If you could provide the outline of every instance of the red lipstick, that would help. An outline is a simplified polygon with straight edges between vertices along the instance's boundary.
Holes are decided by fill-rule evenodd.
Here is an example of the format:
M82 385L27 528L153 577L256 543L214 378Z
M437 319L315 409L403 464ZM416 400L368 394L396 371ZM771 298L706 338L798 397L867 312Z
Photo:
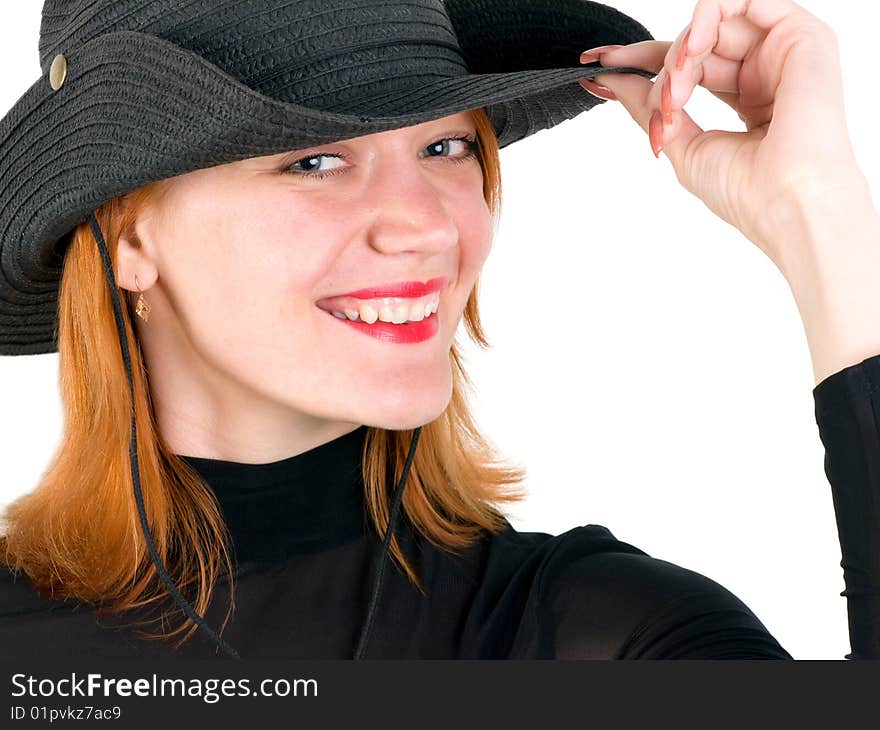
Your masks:
M418 321L409 321L398 324L377 320L371 324L358 319L352 320L341 315L348 307L358 307L352 300L377 300L385 298L416 299L440 292L448 281L447 277L438 277L424 282L414 281L386 284L354 291L347 294L324 298L317 302L317 306L330 314L337 313L334 319L364 334L388 343L419 343L433 338L439 330L439 310Z
M412 281L385 284L374 287L367 288L339 295L335 295L331 298L350 297L361 299L369 299L385 297L410 297L415 298L423 296L439 291L446 285L447 277L437 277L426 282Z
M422 342L430 339L436 335L439 329L439 311L418 322L409 322L399 325L378 320L373 324L368 324L364 322L331 317L335 320L367 335L388 343L394 343L409 344Z

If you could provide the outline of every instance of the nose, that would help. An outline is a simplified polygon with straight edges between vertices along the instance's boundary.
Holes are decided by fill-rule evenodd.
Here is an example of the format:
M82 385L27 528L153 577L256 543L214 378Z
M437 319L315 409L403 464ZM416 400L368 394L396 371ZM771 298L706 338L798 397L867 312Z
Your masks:
M368 231L368 239L373 248L381 252L391 254L410 251L434 254L438 254L458 244L458 229L447 207L447 198L437 180L432 178L415 163L407 166L398 163L376 171L369 184L369 209L373 212Z

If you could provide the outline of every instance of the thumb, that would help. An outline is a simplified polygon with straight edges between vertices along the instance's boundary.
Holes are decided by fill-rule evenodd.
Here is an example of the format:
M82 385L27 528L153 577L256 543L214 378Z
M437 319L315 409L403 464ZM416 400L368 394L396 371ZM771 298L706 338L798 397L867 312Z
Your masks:
M652 149L657 157L663 152L672 165L679 183L688 191L702 200L715 213L732 225L736 225L731 218L727 196L719 186L727 179L731 162L742 145L752 139L761 139L766 132L759 128L746 132L731 132L716 130L706 133L683 108L673 111L671 124L664 126L659 106L660 88L652 94L653 87L664 82L667 72L664 67L654 81L629 73L601 73L594 77L595 82L610 89L635 121L648 135ZM699 136L705 137L698 145L690 144Z
M715 129L706 134L683 109L674 110L670 124L664 129L660 107L660 88L654 89L658 84L662 86L667 73L663 68L653 82L641 76L625 73L602 73L594 77L597 82L611 90L633 118L652 140L651 147L662 151L670 161L680 185L700 199L717 215L732 225L739 227L731 217L729 196L724 187L724 181L728 180L731 164L744 144L754 139L760 140L766 132L763 128L756 128L748 132L731 132ZM705 137L697 144L690 144L699 136Z
M596 82L611 89L636 123L641 127L649 139L652 149L656 149L656 157L662 151L670 161L681 179L683 179L684 151L691 140L704 132L683 109L673 111L673 121L664 129L660 112L660 87L653 91L655 86L662 85L667 75L666 69L661 69L654 82L640 75L628 73L600 73L593 78Z

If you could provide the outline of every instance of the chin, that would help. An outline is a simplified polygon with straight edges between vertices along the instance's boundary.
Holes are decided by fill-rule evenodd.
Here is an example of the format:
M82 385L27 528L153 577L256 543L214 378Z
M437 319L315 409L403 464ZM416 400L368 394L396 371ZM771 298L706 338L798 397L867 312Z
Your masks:
M446 409L451 399L452 378L447 378L448 382L430 392L421 387L416 393L405 387L392 392L385 392L386 398L359 421L373 427L396 431L411 430L431 422L440 417Z

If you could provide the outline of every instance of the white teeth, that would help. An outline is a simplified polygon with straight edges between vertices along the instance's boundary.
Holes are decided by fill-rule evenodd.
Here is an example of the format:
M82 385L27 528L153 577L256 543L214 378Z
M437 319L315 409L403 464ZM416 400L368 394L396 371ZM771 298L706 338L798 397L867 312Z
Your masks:
M399 324L409 321L418 322L436 312L439 307L439 294L435 294L432 299L426 302L421 301L411 305L407 304L400 304L393 307L387 304L380 306L377 311L376 307L366 304L360 305L359 309L346 309L344 313L333 311L334 316L341 319L348 319L352 321L363 321L369 324L373 324L378 320L390 323Z
M408 320L409 314L409 307L404 304L399 306L393 310L393 314L392 323L400 324Z
M360 310L359 308L360 319L369 324L373 324L378 318L378 312L374 308L369 305L361 305Z
M391 307L387 306L383 306L379 309L378 320L391 323L393 319L393 313Z

